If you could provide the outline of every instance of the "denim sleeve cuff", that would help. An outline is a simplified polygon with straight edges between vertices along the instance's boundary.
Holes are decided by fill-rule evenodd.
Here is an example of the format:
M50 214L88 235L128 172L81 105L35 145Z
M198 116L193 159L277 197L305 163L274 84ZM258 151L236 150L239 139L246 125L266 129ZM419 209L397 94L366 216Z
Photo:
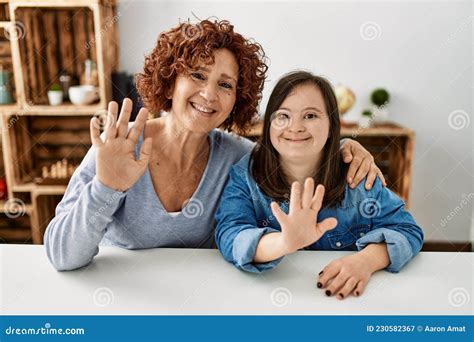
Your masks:
M390 263L386 270L393 273L397 273L413 256L413 253L410 244L405 236L399 232L385 228L379 228L368 233L356 241L356 246L359 251L371 243L381 243L385 241L390 259Z
M254 273L260 273L272 269L277 266L283 257L266 263L253 263L253 261L259 241L263 235L272 232L280 232L277 230L268 227L266 228L256 228L243 230L235 237L233 244L233 264L242 270Z
M96 176L92 180L90 196L89 208L95 210L99 215L109 216L113 215L118 208L120 204L121 199L126 196L126 192L117 191L112 189L108 187L98 180Z

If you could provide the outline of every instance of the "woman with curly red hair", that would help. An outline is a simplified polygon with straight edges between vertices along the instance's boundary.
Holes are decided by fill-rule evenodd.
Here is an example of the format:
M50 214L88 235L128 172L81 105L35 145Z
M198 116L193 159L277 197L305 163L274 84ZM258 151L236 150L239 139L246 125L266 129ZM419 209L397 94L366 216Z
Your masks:
M196 24L184 23L159 35L155 48L145 59L144 71L137 76L137 88L144 104L134 123L129 124L132 102L126 98L117 121L118 103L109 102L107 125L101 138L97 118L91 119L91 136L93 145L74 174L63 198L56 209L56 214L45 232L45 245L48 257L57 270L69 270L78 268L90 263L99 250L99 245L112 245L130 249L165 247L214 248L215 212L231 166L252 149L253 143L228 132L244 133L256 115L263 88L267 67L262 46L238 34L229 22L204 20ZM346 141L340 150L347 162L350 162L348 181L354 185L369 173L367 183L373 182L379 171L369 153L354 141ZM155 119L147 120L148 111L155 115Z

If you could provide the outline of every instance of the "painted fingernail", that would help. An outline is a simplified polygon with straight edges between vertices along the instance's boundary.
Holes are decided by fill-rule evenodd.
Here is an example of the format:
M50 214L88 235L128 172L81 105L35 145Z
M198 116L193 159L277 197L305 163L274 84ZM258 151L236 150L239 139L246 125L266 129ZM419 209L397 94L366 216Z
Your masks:
M322 288L322 283L320 282L318 282L317 285L318 288Z
M360 295L359 291L357 291L355 292L356 296L359 296Z
M321 275L323 272L324 271L320 271L318 275Z
M330 290L326 290L325 294L328 296L331 296L331 291Z
M337 295L342 299L344 298L344 296L341 292L340 294Z
M372 184L371 186L370 182L368 185L367 183L367 188L370 189L371 189Z
M350 186L352 188L356 187L355 186L355 183L351 183Z

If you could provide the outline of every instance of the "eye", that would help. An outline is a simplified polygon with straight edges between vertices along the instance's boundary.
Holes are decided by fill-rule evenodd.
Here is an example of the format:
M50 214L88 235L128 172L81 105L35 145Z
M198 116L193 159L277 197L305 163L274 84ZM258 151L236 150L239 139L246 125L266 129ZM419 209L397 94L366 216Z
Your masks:
M281 120L288 120L290 117L288 113L282 112L278 112L275 117L276 119Z
M226 82L223 82L219 85L222 87L229 90L233 89L233 87L230 83Z
M318 117L317 114L313 113L308 113L303 117L306 119L310 119L308 120L314 119Z
M277 130L283 130L287 128L291 123L291 113L282 111L275 111L271 117L271 121L270 122L272 127Z
M285 124L291 120L290 115L289 113L283 112L277 112L272 115L271 120L273 123L277 123L281 124L285 123Z
M191 74L191 78L198 80L205 80L205 76L200 72L192 72Z

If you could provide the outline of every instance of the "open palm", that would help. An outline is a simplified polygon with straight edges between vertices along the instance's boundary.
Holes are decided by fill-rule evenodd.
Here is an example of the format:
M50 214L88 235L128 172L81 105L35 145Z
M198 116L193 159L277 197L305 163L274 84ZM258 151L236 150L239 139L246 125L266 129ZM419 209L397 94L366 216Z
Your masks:
M152 143L151 138L146 138L142 145L138 160L135 155L135 146L147 120L148 112L145 108L141 109L132 127L128 130L128 124L132 109L132 101L128 99L123 100L122 110L117 121L118 104L113 101L109 103L108 110L107 121L105 129L105 140L103 141L100 136L100 129L97 118L91 119L90 129L92 142L97 151L96 158L96 171L98 179L105 185L115 190L124 191L130 188L144 173L148 165L150 159Z
M286 215L274 201L271 205L272 211L281 226L282 238L288 253L292 253L300 249L310 245L319 240L327 231L337 227L337 219L330 217L320 222L316 222L318 213L322 205L325 190L323 185L318 185L315 192L314 187L314 180L311 178L307 178L303 188L299 182L294 182L291 189L289 213Z

